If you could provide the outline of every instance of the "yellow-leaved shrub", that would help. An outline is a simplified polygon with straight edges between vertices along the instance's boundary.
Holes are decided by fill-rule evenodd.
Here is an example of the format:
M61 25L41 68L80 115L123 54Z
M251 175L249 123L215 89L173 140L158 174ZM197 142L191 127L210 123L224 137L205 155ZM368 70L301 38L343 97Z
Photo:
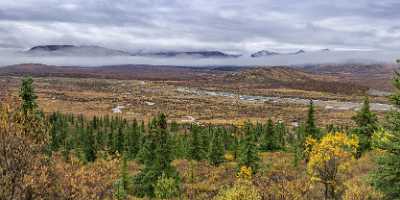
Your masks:
M325 189L324 194L326 199L335 198L343 182L343 175L348 169L349 162L354 158L358 145L358 138L350 137L343 133L337 133L330 133L326 135L319 141L312 139L307 139L306 143L310 148L308 149L309 161L307 165L307 171L312 181L318 183L322 183Z
M250 180L242 179L238 179L240 180L237 180L233 187L227 189L222 191L216 196L215 200L260 200L262 199L260 194L256 187L254 186Z

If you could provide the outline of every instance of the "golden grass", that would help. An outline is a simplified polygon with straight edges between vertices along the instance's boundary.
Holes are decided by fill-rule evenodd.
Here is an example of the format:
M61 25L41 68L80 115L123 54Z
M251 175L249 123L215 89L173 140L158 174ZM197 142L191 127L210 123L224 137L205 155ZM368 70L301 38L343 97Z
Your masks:
M238 102L233 98L221 97L199 96L185 94L176 91L175 82L124 80L105 80L70 78L35 78L35 84L37 93L39 97L39 103L45 112L51 112L60 111L66 113L82 114L89 117L96 115L112 115L112 108L119 106L125 106L121 115L125 118L130 119L148 120L160 112L166 113L171 121L184 122L187 116L191 116L201 123L224 124L239 124L248 120L252 122L263 122L270 118L274 120L283 120L289 124L295 121L301 121L306 116L307 106L303 105L250 102ZM323 126L330 123L335 123L345 125L352 124L350 119L354 112L352 111L342 111L326 110L317 108L317 115L318 123ZM317 98L321 98L325 97L326 93L289 89L265 89L258 91L264 94L271 94L287 96L297 96ZM13 78L7 87L11 90L14 97L18 95L19 78ZM329 98L342 98L339 96L330 94ZM152 106L146 104L146 102L152 102L156 104ZM99 89L98 86L106 86L104 90ZM344 98L354 98L349 95Z

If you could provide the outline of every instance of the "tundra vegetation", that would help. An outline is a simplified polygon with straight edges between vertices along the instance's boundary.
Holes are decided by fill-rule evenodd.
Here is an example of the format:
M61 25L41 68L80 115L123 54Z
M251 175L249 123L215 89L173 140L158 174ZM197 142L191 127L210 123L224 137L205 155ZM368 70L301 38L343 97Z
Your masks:
M59 112L45 113L38 104L32 79L28 77L23 79L19 93L19 107L3 102L0 108L0 199L8 200L21 199L212 199L220 200L303 199L400 199L400 126L400 113L397 109L389 112L384 120L379 121L375 113L371 112L368 98L365 99L363 107L353 116L354 126L344 128L335 124L324 127L318 126L312 100L306 116L298 126L293 127L283 122L270 119L256 123L248 121L237 124L209 124L179 123L169 120L165 114L160 113L148 122L122 118L122 115L94 115L93 117ZM398 90L391 98L393 105L400 107L400 75L396 74L394 85Z

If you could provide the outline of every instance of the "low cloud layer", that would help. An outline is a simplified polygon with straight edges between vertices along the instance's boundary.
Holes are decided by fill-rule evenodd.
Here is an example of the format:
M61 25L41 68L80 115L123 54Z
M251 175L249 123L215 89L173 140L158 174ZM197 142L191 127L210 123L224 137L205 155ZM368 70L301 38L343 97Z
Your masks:
M0 67L17 64L28 63L38 63L51 65L68 66L99 66L110 65L133 64L167 65L186 66L252 66L301 65L312 64L335 63L361 63L365 64L378 63L389 63L393 64L400 54L400 52L390 51L332 51L326 52L322 51L308 52L297 55L287 55L289 54L253 58L248 55L244 55L237 58L204 58L182 57L167 58L155 57L125 56L110 56L106 57L102 56L84 56L84 52L79 56L31 56L24 54L7 51L0 51Z
M85 0L20 0L16 1L0 1L0 48L25 49L36 45L51 44L97 45L112 48L132 51L153 49L208 50L219 50L227 52L246 53L257 51L262 49L279 50L283 51L297 49L315 50L325 48L344 50L358 49L363 50L397 51L400 44L400 20L400 2L396 0L382 0L378 1L364 0L351 1L345 0L320 1L308 0L280 0L215 1L193 0Z

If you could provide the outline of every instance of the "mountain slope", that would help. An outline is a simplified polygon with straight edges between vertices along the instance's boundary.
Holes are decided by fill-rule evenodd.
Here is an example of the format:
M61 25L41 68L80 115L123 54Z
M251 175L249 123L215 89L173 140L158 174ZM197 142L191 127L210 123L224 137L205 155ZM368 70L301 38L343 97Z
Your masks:
M391 80L396 70L399 70L399 66L395 64L365 64L350 63L346 64L327 64L311 65L300 67L302 70L313 73L323 75L329 75L337 77L345 81L351 81L356 83L360 85L366 86L373 89L380 90L391 91L394 89Z
M235 58L240 56L241 55L236 55L224 53L219 51L163 51L161 52L157 52L139 53L134 55L138 56L142 56L159 57L169 58L174 57L184 57L203 58Z
M226 75L223 79L223 82L231 84L233 88L239 86L245 90L251 90L255 88L283 88L325 92L348 94L360 94L367 91L369 87L362 86L352 83L349 81L343 81L334 76L314 74L297 69L286 67L282 67L263 67L246 69Z
M254 58L263 57L273 56L280 55L295 55L307 53L303 50L301 49L295 52L285 53L274 52L276 51L263 50L256 52L250 55L250 57Z
M227 68L201 67L185 67L179 66L157 65L112 65L92 67L64 66L60 66L37 64L21 64L17 65L13 65L4 67L0 67L0 75L5 76L26 76L26 75L38 77L68 77L95 78L118 79L127 79L150 80L187 80L204 79L212 76L226 73L240 68L231 69Z
M0 68L0 75L20 76L29 75L34 76L49 77L53 76L60 77L104 78L113 79L161 80L180 80L185 87L189 85L202 87L207 86L217 89L229 89L233 91L240 87L244 91L252 91L259 90L262 95L262 90L279 88L309 91L316 91L343 94L361 94L367 91L369 87L365 85L355 84L349 79L344 79L338 76L326 74L319 74L308 72L303 70L286 67L206 67L189 67L161 65L117 65L90 67L56 66L37 64L20 64Z
M251 54L251 57L258 57L269 56L280 55L279 53L271 51L266 50L262 50L260 51L259 51L255 53Z
M87 56L89 57L93 56L97 57L118 56L139 56L148 57L177 58L182 58L186 57L193 58L236 58L242 55L237 55L224 53L219 51L170 51L148 52L141 52L131 53L119 50L111 49L103 47L97 46L86 46L64 45L41 45L39 46L35 46L24 52L22 52L26 55L35 56L72 56L83 57Z
M79 56L77 57L86 56L93 56L97 57L108 56L130 56L131 54L127 52L96 46L85 46L63 45L42 45L40 46L36 46L24 52L25 54L33 56Z

